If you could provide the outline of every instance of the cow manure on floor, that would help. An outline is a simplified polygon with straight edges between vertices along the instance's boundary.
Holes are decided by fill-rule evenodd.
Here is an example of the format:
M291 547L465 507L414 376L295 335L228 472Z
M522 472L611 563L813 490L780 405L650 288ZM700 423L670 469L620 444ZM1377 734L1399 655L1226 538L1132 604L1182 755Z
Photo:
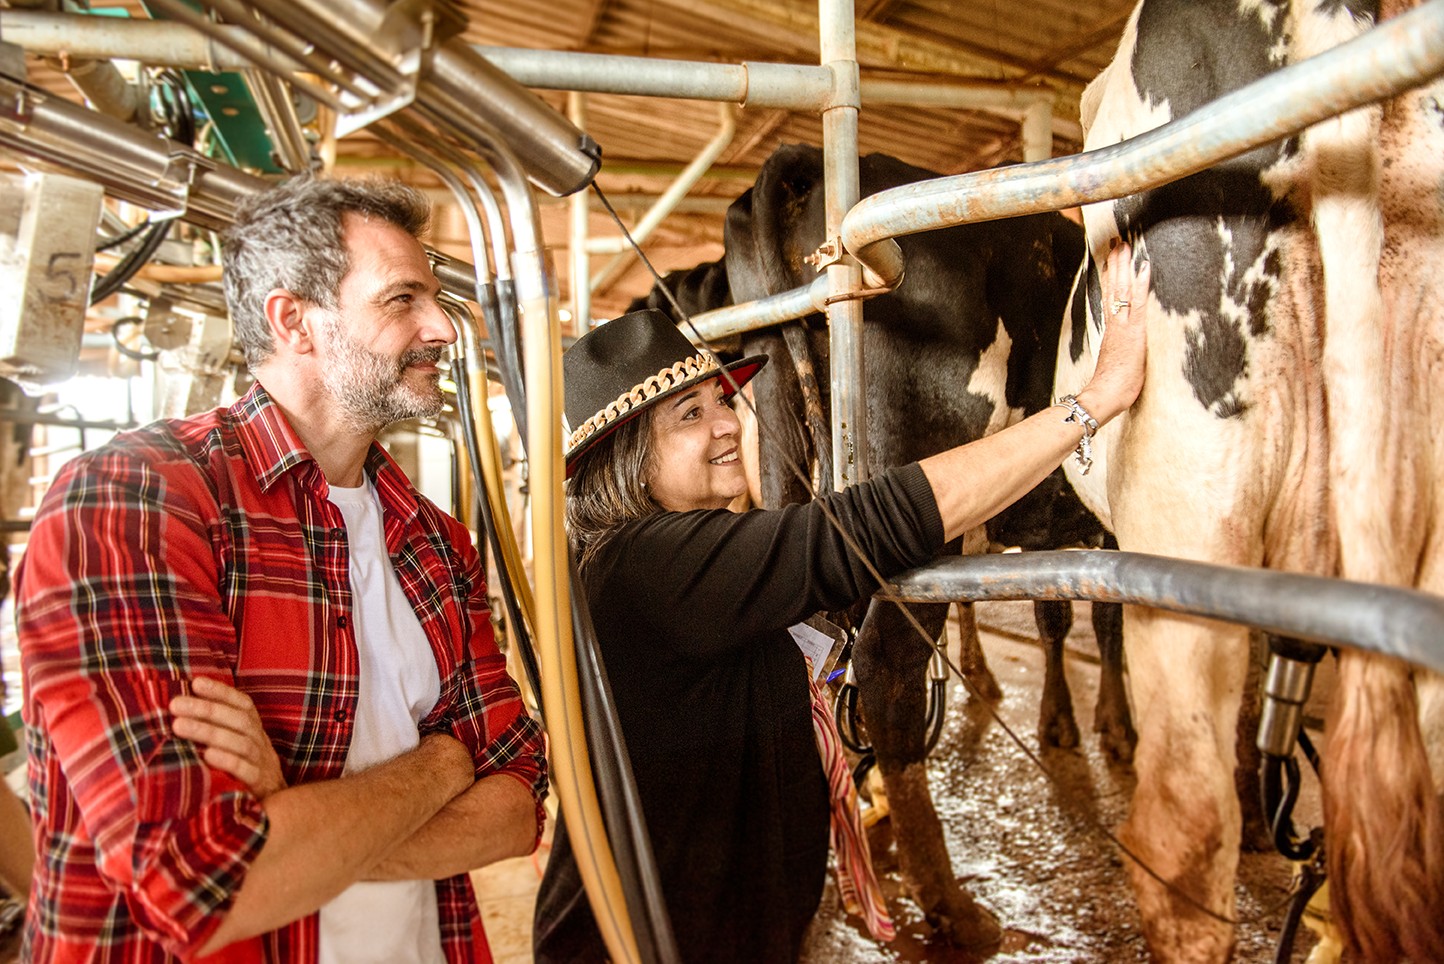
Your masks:
M1132 770L1108 763L1090 729L1098 675L1096 658L1089 660L1088 619L1079 614L1067 668L1084 739L1079 749L1044 751L1038 755L1054 776L1051 784L955 678L949 685L947 722L928 767L932 795L943 824L955 871L973 894L997 914L1006 930L1001 947L987 960L997 962L1143 962L1149 960L1121 853L1095 828L1098 822L1115 832L1124 819L1133 787ZM802 953L807 964L890 961L969 962L979 960L945 944L907 897L892 848L890 823L883 819L870 832L877 868L899 935L889 946L873 942L860 923L842 913L831 879ZM1288 864L1273 854L1243 854L1237 890L1238 942L1236 961L1272 961L1290 875ZM1043 675L1042 656L1036 644L987 631L983 643L1005 695L997 710L1006 723L1037 753L1035 726ZM1293 960L1304 962L1315 939L1305 931L1296 942ZM1305 799L1302 820L1317 815L1317 801Z

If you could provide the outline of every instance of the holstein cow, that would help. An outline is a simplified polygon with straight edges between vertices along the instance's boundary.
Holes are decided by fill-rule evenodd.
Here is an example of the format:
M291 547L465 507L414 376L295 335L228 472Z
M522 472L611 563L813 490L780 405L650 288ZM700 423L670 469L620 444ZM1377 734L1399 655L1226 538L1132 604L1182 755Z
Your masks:
M1359 111L1166 187L1085 210L1089 257L1061 343L1057 392L1073 391L1088 376L1104 315L1096 267L1120 233L1153 265L1147 381L1137 405L1094 441L1094 472L1073 483L1114 530L1122 548L1218 562L1264 566L1444 592L1444 208L1444 83ZM1147 937L1156 956L1168 960L1222 960L1234 946L1231 925L1196 908L1194 901L1228 919L1232 914L1240 811L1232 791L1233 733L1249 645L1245 629L1130 608L1125 621L1133 701L1138 723L1137 789L1124 833L1131 847L1168 885L1132 867ZM1327 854L1333 915L1359 960L1444 961L1444 832L1419 715L1438 733L1438 680L1391 660L1346 650L1339 655L1336 698L1327 719L1323 775ZM1135 11L1115 59L1083 97L1087 149L1110 145L1162 124L1282 67L1349 39L1392 12L1392 5L1325 0L1289 4L1239 0L1144 0Z
M901 239L910 274L897 291L866 303L864 337L870 472L900 465L992 432L1047 406L1061 315L1075 261L1082 256L1081 230L1062 216L1049 215L943 231ZM931 650L894 605L873 604L862 624L854 651L863 714L887 790L904 877L930 921L961 945L986 943L997 935L994 924L957 885L927 785L923 681ZM803 285L816 275L802 259L824 240L822 154L816 147L784 146L765 163L754 186L731 206L727 219L724 257L732 299L740 303ZM774 360L753 382L763 438L762 501L774 506L808 497L789 465L807 466L817 438L818 463L828 466L826 326L799 323L744 335L743 352L769 351ZM1012 509L964 540L971 550L988 543L1036 548L1103 543L1106 532L1056 473ZM1049 745L1076 745L1077 733L1063 671L1062 643L1072 619L1069 603L1055 602L1036 606L1049 662L1039 740ZM1133 734L1122 682L1118 608L1094 606L1095 625L1106 668L1096 718L1105 746L1117 758L1131 758ZM883 155L861 158L861 190L867 194L937 175ZM934 639L943 629L947 606L913 606L913 612ZM811 379L823 401L803 421L803 384ZM832 480L829 466L817 472L824 486Z

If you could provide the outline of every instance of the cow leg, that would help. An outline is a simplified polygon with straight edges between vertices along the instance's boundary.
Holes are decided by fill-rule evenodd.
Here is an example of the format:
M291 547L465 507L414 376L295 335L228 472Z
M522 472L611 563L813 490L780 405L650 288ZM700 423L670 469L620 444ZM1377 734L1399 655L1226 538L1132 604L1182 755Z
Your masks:
M1123 672L1124 668L1122 627L1122 605L1109 603L1094 603L1091 608L1091 619L1100 656L1099 690L1095 709L1093 729L1099 736L1100 747L1110 761L1127 764L1132 762L1137 735L1134 729Z
M1079 735L1064 666L1065 660L1064 643L1072 624L1072 604L1065 601L1041 601L1034 602L1034 614L1045 659L1045 677L1039 716L1038 737L1041 746L1071 749L1079 744Z
M1240 841L1240 811L1234 783L1235 721L1248 657L1248 631L1130 607L1125 616L1125 635L1139 729L1135 760L1138 782L1130 813L1121 835L1138 861L1129 865L1149 948L1164 961L1224 961L1233 950L1234 881Z
M959 633L959 668L972 694L990 703L997 703L1002 697L1002 691L988 665L981 646L973 603L957 602L957 610Z
M862 709L889 801L900 866L907 887L930 924L954 944L978 950L995 945L1002 935L996 917L976 902L955 879L940 822L931 799L925 760L926 668L932 651L895 604L873 603L854 644L854 660ZM946 619L947 605L916 605L909 607L932 640L937 638Z

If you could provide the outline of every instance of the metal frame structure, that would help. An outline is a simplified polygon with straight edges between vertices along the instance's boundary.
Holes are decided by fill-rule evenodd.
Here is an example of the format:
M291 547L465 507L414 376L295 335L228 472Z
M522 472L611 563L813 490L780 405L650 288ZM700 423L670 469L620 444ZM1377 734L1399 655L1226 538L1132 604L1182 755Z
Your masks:
M896 285L904 270L894 236L950 225L1055 209L1117 197L1171 181L1336 114L1392 95L1444 73L1444 0L1436 0L1335 50L1277 73L1183 119L1103 151L910 185L858 202L857 114L868 89L856 63L853 0L820 0L820 65L705 64L492 48L483 55L453 40L435 45L430 70L406 77L394 52L371 50L364 30L378 12L373 0L344 0L356 17L337 16L331 4L321 26L332 51L355 75L333 78L341 88L365 89L354 77L376 75L374 88L411 100L417 120L396 122L403 140L428 131L482 155L492 167L510 224L502 225L501 205L448 147L427 162L438 171L460 169L486 213L469 215L472 232L487 232L490 248L473 236L475 266L444 259L436 270L448 290L470 300L491 277L514 279L524 321L527 440L534 493L534 529L537 547L535 632L543 649L543 701L550 722L577 747L585 745L571 623L570 584L559 498L562 483L559 325L535 221L535 201L522 175L557 194L574 192L596 172L579 99L572 125L506 78L505 69L529 85L818 109L824 119L828 238L836 239L834 260L815 284L762 301L699 317L709 338L826 309L833 334L832 370L838 486L861 480L866 465L860 296L866 271L870 284ZM1034 554L952 560L900 579L891 591L901 599L1079 598L1127 602L1264 626L1298 636L1355 645L1444 670L1439 648L1426 646L1444 627L1444 602L1426 594L1292 575L1098 553ZM0 76L0 145L52 168L96 181L121 198L214 228L226 222L236 201L265 182ZM257 64L285 75L312 55L275 30L252 35L213 24L116 24L85 24L104 33L85 53L194 65ZM583 874L617 960L656 960L655 950L637 947L604 838ZM75 51L77 18L0 10L2 36L43 51L58 30ZM586 809L591 777L586 755L570 754L559 762L557 786L569 819ZM279 23L315 27L321 0L258 0L252 5ZM872 89L879 98L984 96L957 84ZM1039 143L1043 101L989 90L1024 115L1030 143ZM1219 590L1242 579L1308 600L1273 610L1252 593ZM246 10L237 0L209 0L219 9ZM445 180L459 196L468 190L453 173ZM331 25L356 27L363 33L335 34Z

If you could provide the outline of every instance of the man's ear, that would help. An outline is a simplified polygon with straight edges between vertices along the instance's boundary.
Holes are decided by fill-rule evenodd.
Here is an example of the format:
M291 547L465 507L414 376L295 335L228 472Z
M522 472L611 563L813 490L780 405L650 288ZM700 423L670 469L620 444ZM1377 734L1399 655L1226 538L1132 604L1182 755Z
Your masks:
M264 302L264 309L273 342L278 347L287 345L294 354L305 354L314 350L313 329L316 320L307 309L315 306L293 292L280 287L269 291Z

